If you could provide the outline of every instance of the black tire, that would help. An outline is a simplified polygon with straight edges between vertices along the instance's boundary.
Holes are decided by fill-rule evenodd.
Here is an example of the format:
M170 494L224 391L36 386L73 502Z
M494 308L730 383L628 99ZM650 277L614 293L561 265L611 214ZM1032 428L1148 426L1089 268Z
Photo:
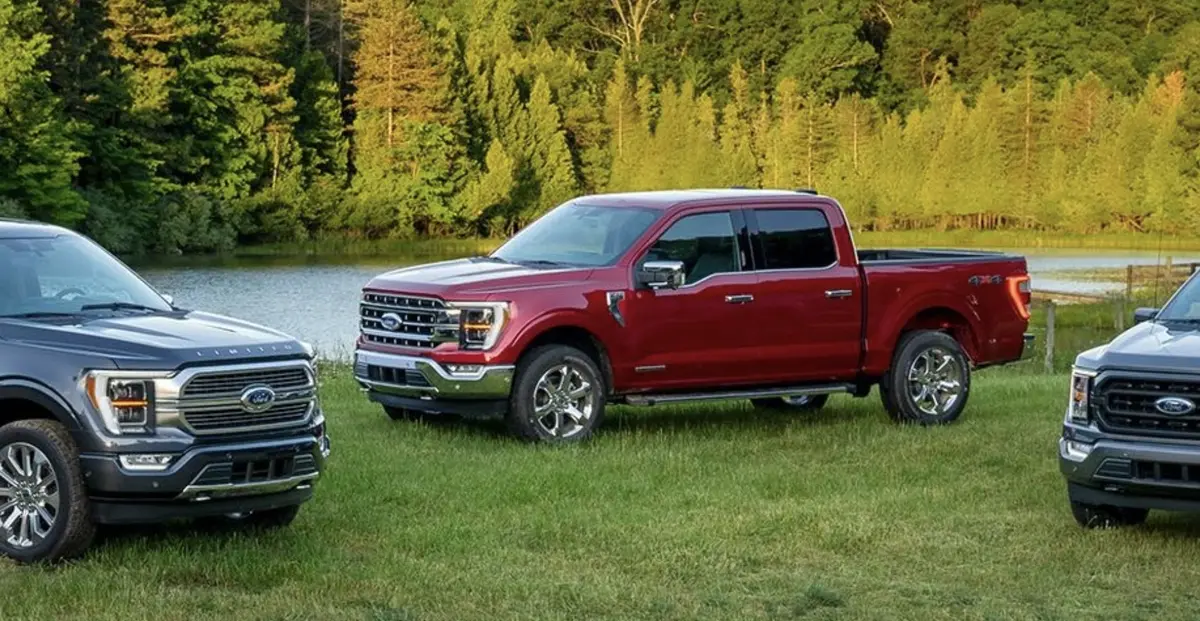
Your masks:
M95 536L96 528L91 520L90 505L81 471L78 449L65 428L59 422L48 420L22 420L0 427L0 457L10 447L24 445L34 447L45 456L47 463L38 468L38 472L54 478L54 483L47 489L58 491L58 508L53 514L53 523L45 537L31 545L18 546L11 543L10 538L19 536L0 526L0 553L21 564L54 563L75 558L83 554L90 546ZM0 485L10 485L5 479L0 479ZM52 510L47 505L42 509L48 513ZM0 522L4 517L6 512L0 512ZM49 471L41 470L48 465Z
M608 393L604 378L596 362L584 352L566 345L549 345L539 347L527 353L518 364L506 422L511 433L526 441L556 444L579 442L590 438L593 432L602 423ZM551 387L561 374L556 371L565 367L570 370L568 380L570 386L559 396L569 402L564 407L574 407L576 415L561 411L556 415L552 412L562 410L551 401L554 397L538 386L545 378ZM583 391L583 382L588 386L587 395L576 401L569 401L569 393ZM539 405L549 404L551 413L537 413Z
M1148 517L1149 510L1145 509L1095 505L1086 504L1072 501L1070 504L1073 517L1080 526L1087 529L1100 528L1115 528L1142 525Z
M752 406L757 409L800 411L816 411L822 409L828 401L829 395L806 395L788 398L784 397L756 399L751 399Z
M256 511L241 515L222 516L213 520L213 525L221 529L230 528L254 531L265 531L285 528L291 525L298 515L301 505L294 505L262 511Z
M929 425L950 423L957 420L966 407L970 394L971 373L970 362L960 344L950 335L935 331L916 331L904 335L899 342L890 368L880 382L880 394L884 407L895 422ZM938 391L931 402L918 399L911 393L933 379L909 382L910 372L925 377L920 371L934 365L926 363L928 354L936 361L950 359L955 366L948 374L952 374L959 390L952 403L944 407L936 407L938 398L946 399L947 395Z

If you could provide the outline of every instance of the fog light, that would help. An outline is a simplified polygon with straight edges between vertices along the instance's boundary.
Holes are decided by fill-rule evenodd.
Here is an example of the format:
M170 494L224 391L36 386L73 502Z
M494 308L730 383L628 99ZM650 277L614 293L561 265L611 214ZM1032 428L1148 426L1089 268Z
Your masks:
M1082 462L1089 456L1094 447L1094 445L1071 440L1060 439L1060 451L1064 458L1077 462Z
M483 370L483 365L458 365L452 364L447 366L448 370L451 374L466 375L476 374Z
M169 467L175 456L170 454L133 454L131 455L120 455L119 460L122 467L127 470L136 471L161 471L165 470Z

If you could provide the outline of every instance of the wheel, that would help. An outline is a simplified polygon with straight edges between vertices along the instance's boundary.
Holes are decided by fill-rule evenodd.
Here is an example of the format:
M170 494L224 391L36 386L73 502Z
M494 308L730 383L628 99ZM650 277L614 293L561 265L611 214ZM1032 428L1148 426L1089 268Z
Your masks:
M880 383L881 397L886 410L895 421L927 425L951 423L960 416L968 401L970 389L970 364L960 344L952 337L944 333L933 331L917 331L904 336L899 343L890 368Z
M0 428L0 553L20 563L56 562L80 556L90 545L95 535L95 525L91 522L90 507L81 471L78 450L66 429L58 422L47 420L25 420L12 423Z
M1070 503L1073 516L1080 526L1086 528L1114 528L1141 525L1146 521L1149 511L1145 509L1095 505L1073 502Z
M813 411L819 410L825 406L828 400L829 395L801 395L800 396L758 399L751 399L752 406L759 409L767 409Z
M587 440L603 418L607 393L603 377L596 364L587 354L573 347L562 345L551 345L538 348L528 353L518 365L506 421L511 432L525 440L556 444Z
M293 505L269 510L227 515L216 518L213 525L219 527L231 527L250 530L271 530L285 528L291 525L298 515L301 505Z

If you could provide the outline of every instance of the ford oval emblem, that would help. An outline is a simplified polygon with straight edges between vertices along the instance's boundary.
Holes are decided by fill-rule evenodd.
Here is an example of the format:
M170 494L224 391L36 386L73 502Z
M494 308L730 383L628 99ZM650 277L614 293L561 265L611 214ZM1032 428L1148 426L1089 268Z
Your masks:
M1181 416L1189 414L1196 410L1196 404L1192 401L1188 399L1175 397L1163 397L1154 402L1155 408L1160 412L1166 415L1175 416Z
M276 398L275 391L268 386L259 385L249 387L243 391L240 400L243 410L252 413L261 413L270 409L275 402Z
M401 327L403 322L399 315L392 313L386 313L380 317L380 323L383 328L389 331L397 331Z

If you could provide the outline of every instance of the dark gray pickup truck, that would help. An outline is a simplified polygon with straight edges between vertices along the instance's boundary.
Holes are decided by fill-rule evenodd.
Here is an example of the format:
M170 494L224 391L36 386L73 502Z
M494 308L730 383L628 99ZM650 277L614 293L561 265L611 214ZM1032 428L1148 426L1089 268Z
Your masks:
M52 561L79 555L89 546L97 524L149 523L179 518L209 518L257 527L285 526L293 520L301 504L310 499L330 446L317 394L312 348L280 332L230 318L177 308L130 269L90 240L64 229L28 222L0 220L0 553L19 562Z
M1149 510L1200 511L1200 276L1193 275L1161 309L1138 309L1134 326L1106 345L1078 354L1072 375L1067 409L1059 446L1060 467L1067 480L1069 501L1076 520L1085 527L1135 525L1145 521Z

